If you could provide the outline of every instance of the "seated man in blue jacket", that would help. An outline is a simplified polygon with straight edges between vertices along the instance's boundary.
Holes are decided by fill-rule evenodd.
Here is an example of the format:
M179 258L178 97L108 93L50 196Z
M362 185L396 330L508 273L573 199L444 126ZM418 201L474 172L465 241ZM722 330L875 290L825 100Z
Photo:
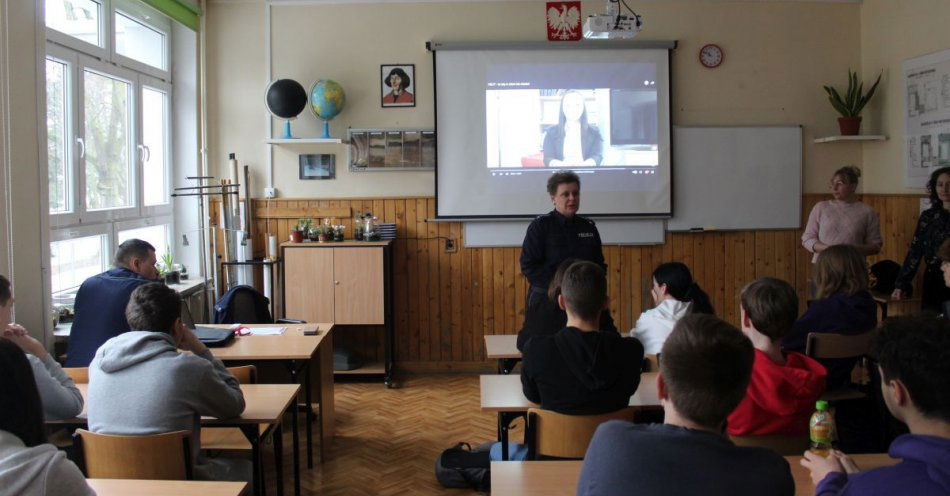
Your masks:
M125 310L132 292L140 286L158 280L159 276L156 266L156 257L155 248L148 242L137 239L129 239L118 246L114 262L114 268L85 280L77 293L74 305L75 318L71 329L66 362L66 367L87 367L100 346L109 339L130 330L125 314Z

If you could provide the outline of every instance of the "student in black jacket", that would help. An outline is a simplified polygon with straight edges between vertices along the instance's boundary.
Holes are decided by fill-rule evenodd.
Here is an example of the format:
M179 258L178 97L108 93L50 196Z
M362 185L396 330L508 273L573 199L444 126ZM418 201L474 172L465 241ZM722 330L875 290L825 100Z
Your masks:
M536 299L525 308L525 320L517 338L517 349L523 353L526 343L532 338L541 335L552 335L564 328L567 322L567 313L558 305L558 297L561 292L561 285L565 272L571 265L581 260L575 258L568 258L559 265L550 283L546 298ZM605 307L600 316L599 330L619 333L608 309Z
M605 272L596 263L581 261L573 264L565 271L557 304L567 312L567 326L552 335L542 335L532 338L524 350L521 377L525 396L545 409L572 415L583 415L607 413L628 406L630 397L638 388L643 358L643 347L637 339L621 337L616 333L599 330L600 316L608 304Z

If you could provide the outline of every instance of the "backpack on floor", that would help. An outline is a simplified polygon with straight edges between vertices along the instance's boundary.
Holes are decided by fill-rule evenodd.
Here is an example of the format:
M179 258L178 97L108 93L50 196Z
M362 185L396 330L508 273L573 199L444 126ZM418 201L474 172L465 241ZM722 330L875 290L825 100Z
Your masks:
M437 459L435 465L435 475L440 484L447 488L474 489L480 491L490 491L490 466L489 451L491 443L484 444L473 450L468 443L459 443L454 447L444 450Z

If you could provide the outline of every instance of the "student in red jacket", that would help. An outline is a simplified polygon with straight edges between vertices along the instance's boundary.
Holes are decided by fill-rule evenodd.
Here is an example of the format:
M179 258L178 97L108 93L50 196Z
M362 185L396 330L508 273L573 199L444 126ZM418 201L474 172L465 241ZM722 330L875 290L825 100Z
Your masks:
M727 430L730 435L740 436L763 435L797 435L807 433L809 417L818 398L825 391L826 369L816 361L800 353L781 351L781 341L797 319L798 300L795 291L787 282L778 279L765 277L751 282L741 291L740 314L742 332L751 340L755 349L755 355L751 379L745 396L740 404L728 417Z

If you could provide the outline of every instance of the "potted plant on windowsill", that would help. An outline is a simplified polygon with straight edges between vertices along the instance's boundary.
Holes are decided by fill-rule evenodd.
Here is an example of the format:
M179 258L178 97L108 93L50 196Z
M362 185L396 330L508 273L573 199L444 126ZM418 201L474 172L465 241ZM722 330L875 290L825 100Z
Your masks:
M838 119L840 134L847 136L859 135L861 119L860 113L874 94L882 75L880 74L867 93L863 95L863 83L859 83L857 74L849 69L849 81L847 91L843 97L833 86L823 86L833 107L843 116Z
M180 284L180 273L175 267L174 259L169 247L166 245L166 252L162 255L159 273L163 278L166 284Z

